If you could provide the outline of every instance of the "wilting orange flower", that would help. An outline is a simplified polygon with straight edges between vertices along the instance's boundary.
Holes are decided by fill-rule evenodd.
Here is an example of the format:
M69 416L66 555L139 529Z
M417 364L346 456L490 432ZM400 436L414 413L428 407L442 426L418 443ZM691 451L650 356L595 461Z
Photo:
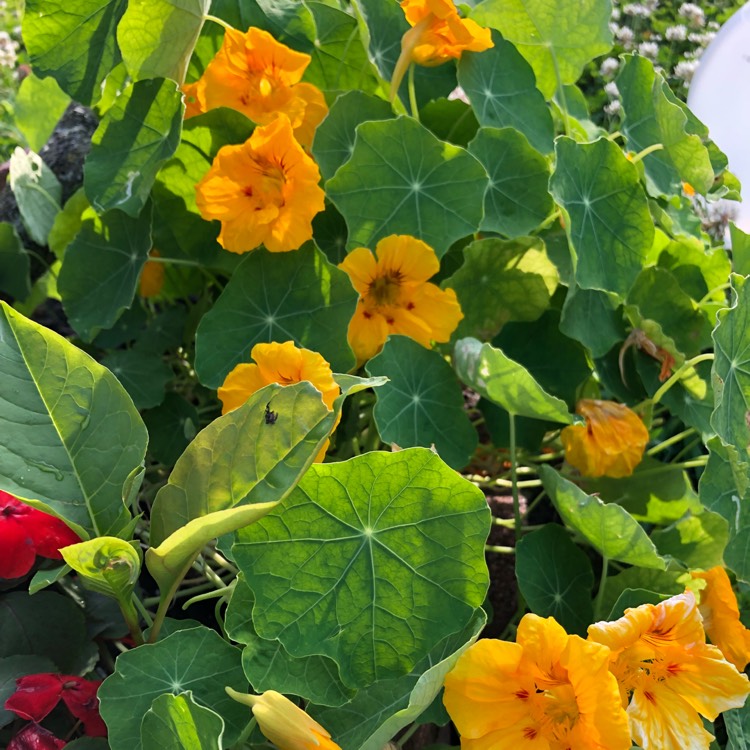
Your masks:
M202 82L198 82L182 84L181 88L186 109L185 108L184 120L201 114L206 110L201 102L201 94Z
M463 316L454 291L450 289L442 290L427 280L439 271L439 262L433 249L423 242L409 235L393 235L378 241L375 256L368 248L357 248L349 254L339 266L347 273L360 298L348 331L349 342L360 362L367 360L378 352L390 334L402 334L412 338L428 348L432 341L447 342Z
M632 744L615 677L608 670L610 654L608 649L574 635L568 635L554 619L528 614L520 621L516 643L486 639L480 640L465 651L445 680L444 703L460 734L462 750L569 750L627 750Z
M585 418L585 425L571 425L563 429L561 435L567 462L576 468L586 477L628 477L641 460L649 437L648 431L637 414L624 405L609 401L581 399L576 406L576 412Z
M303 150L293 136L289 119L282 115L265 127L257 127L245 144L224 146L219 151L209 171L196 187L196 202L203 219L219 219L223 225L217 241L226 249L237 254L250 251L262 243L271 253L295 250L312 237L312 218L324 208L324 192L319 186L320 174L317 165Z
M691 573L692 577L706 580L706 587L699 592L699 610L704 622L704 627L713 644L719 648L727 660L733 664L741 672L750 661L750 631L742 624L735 594L728 576L723 567L717 566L705 571L695 571Z
M145 298L157 296L163 287L165 271L164 264L160 262L149 260L144 264L139 281L139 295ZM159 250L151 250L149 254L152 257L160 257Z
M340 750L339 746L330 737L330 733L317 722L283 695L273 690L269 690L258 696L242 694L226 686L225 691L235 700L250 706L261 731L279 750Z
M713 721L722 711L743 706L750 689L747 677L726 660L718 647L706 644L702 621L693 592L686 590L684 594L674 596L657 605L647 604L627 610L622 618L613 622L598 622L588 628L589 639L607 646L612 652L611 671L617 678L628 713L633 740L645 750L706 750L714 738L704 728L699 714Z
M296 139L308 148L311 144L316 127L326 115L328 110L323 94L315 85L299 82L311 59L309 55L295 51L274 39L268 32L252 27L245 33L232 29L226 30L222 45L198 82L185 93L194 98L197 106L189 108L186 117L222 106L240 111L257 124L268 124L282 112L290 119Z
M282 344L273 342L256 344L251 351L251 357L255 363L240 363L227 375L222 386L218 390L218 396L222 403L222 415L241 406L253 394L265 386L274 383L285 385L308 381L321 392L324 404L332 410L335 399L340 395L340 389L333 377L330 365L319 353L303 348L298 348L291 340ZM322 461L330 442L326 441L315 461Z

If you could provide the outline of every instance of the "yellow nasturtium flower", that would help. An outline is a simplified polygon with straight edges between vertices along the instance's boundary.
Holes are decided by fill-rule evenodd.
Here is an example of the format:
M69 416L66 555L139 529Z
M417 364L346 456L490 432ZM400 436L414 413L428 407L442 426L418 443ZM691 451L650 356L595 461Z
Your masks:
M695 571L691 573L692 577L702 579L706 582L705 588L700 591L699 610L704 622L704 627L711 641L738 670L742 671L750 660L750 631L741 623L738 604L729 578L723 567L717 566L705 571Z
M727 661L718 647L706 644L702 620L693 593L687 589L684 594L674 596L657 605L647 604L626 610L623 617L613 622L598 622L588 628L589 639L608 647L612 653L611 670L618 681L627 710L634 742L646 750L707 750L714 737L702 727L701 715L712 721L723 711L742 706L750 691L748 678Z
M487 639L479 640L465 651L445 680L444 703L461 736L461 750L569 750L628 750L631 746L627 717L623 709L616 680L609 670L610 651L606 648L568 633L553 619L528 614L520 621L516 643Z
M340 388L334 379L330 365L319 353L303 348L298 348L291 340L284 343L258 343L253 348L250 354L255 363L240 363L227 375L222 386L218 390L218 396L222 403L222 415L227 413L243 405L250 396L265 386L274 383L286 385L307 381L321 392L323 402L331 411L335 400L340 394ZM315 460L322 461L329 445L327 440Z
M340 750L339 746L332 740L328 731L283 695L271 689L257 696L242 694L227 686L226 691L234 700L250 706L261 731L279 750Z
M164 282L165 270L164 264L158 261L148 260L145 264L142 270L139 281L139 296L146 298L157 296L161 291ZM160 256L159 250L151 250L149 254L151 258Z
M303 74L311 60L310 56L296 51L277 41L266 31L251 27L246 33L227 28L221 47L199 81L184 88L188 106L186 117L220 107L228 107L243 113L254 122L261 125L268 124L282 112L290 119L296 140L307 147L311 145L316 127L327 114L327 106L322 92L314 85L300 82Z
M340 266L349 276L360 297L348 331L349 342L360 363L379 353L389 334L402 334L410 337L428 348L432 341L447 342L463 316L453 289L442 290L427 280L439 271L440 265L434 250L425 243L409 235L392 235L379 241L374 255L368 248L357 248L347 255Z
M324 208L324 191L319 187L320 173L316 164L294 138L289 119L282 114L268 125L257 128L243 145L229 145L221 148L208 172L196 187L196 203L201 214L206 220L218 219L222 226L218 241L227 250L237 253L249 252L262 243L271 253L295 250L312 237L312 218Z
M640 462L649 439L648 431L639 416L625 405L603 400L581 399L576 406L576 412L585 418L585 425L571 425L563 429L561 435L566 461L587 477L620 477L629 476Z

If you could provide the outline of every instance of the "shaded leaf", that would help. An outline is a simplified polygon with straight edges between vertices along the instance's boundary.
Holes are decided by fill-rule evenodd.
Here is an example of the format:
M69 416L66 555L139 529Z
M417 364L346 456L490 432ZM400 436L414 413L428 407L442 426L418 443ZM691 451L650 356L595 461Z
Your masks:
M33 241L42 246L46 246L48 237L60 208L62 188L56 176L47 166L38 154L28 152L17 146L11 157L9 171L10 185L17 203L23 224Z
M28 675L56 671L56 666L49 658L28 654L23 655L12 655L0 658L0 728L9 724L17 718L16 714L4 708L5 702L16 690L16 679Z
M172 368L159 356L155 356L154 352L135 345L132 349L112 351L102 359L101 363L115 375L130 395L138 409L144 409L158 406L164 400L166 384L175 377Z
M625 339L627 334L621 315L617 313L617 302L613 302L608 293L597 290L582 289L574 284L569 287L562 311L560 330L567 335L579 341L590 350L593 357L603 357L616 343Z
M736 575L741 580L750 584L750 524L739 529L733 538L728 544L724 552L724 559L727 565Z
M30 269L30 262L29 257L13 225L9 223L0 222L0 290L20 300L26 299L31 292Z
M143 417L149 433L149 451L158 461L166 465L174 465L182 453L198 431L199 417L197 410L193 404L174 392L169 392L160 407L144 412Z
M468 144L475 136L479 128L479 124L470 105L459 99L440 98L429 102L420 110L420 122L441 140L466 148Z
M717 435L707 441L709 452L708 462L699 480L699 497L706 509L719 514L728 522L731 537L735 537L741 527L750 526L750 504L747 500L748 494L748 476L740 462L736 450L731 446L725 445Z

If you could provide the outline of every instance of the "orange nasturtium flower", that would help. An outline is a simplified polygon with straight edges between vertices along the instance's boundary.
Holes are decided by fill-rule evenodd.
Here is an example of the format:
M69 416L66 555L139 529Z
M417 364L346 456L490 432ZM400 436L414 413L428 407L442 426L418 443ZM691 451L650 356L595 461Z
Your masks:
M672 597L657 605L647 604L626 610L623 617L613 622L598 622L588 628L589 639L607 646L612 652L611 670L617 679L627 708L633 740L645 750L707 750L714 737L702 727L701 715L712 721L723 711L743 706L750 689L748 678L727 661L718 647L706 644L702 620L693 593L687 589L683 594Z
M266 691L260 695L247 695L226 687L227 694L235 700L250 706L261 731L279 750L340 750L339 746L332 740L328 731L283 695L273 690Z
M164 264L160 262L149 260L145 264L142 270L139 281L139 295L145 298L157 296L161 291L164 282L165 270ZM159 251L154 249L149 252L150 257L160 257Z
M227 250L237 253L249 252L262 243L270 252L283 252L297 249L312 236L312 218L324 208L324 191L319 187L320 173L316 164L293 137L289 119L282 115L268 125L257 128L244 144L223 146L219 151L210 169L196 187L196 203L203 218L220 220L222 227L217 241Z
M461 736L461 750L569 750L628 750L631 746L627 717L623 709L616 680L609 670L610 650L566 632L554 619L528 614L520 621L516 643L487 639L479 640L465 651L445 680L444 703Z
M265 386L274 383L286 385L307 381L320 391L325 405L332 410L335 399L340 395L340 389L333 377L330 365L319 353L303 348L298 348L291 340L284 343L258 343L253 348L250 354L255 363L240 363L227 375L222 386L218 390L218 396L222 403L222 415L227 413L243 405L250 396ZM329 445L327 440L315 460L322 461Z
M649 437L648 431L639 416L625 405L603 400L581 399L576 406L576 412L585 418L585 425L571 425L563 429L561 435L566 461L587 477L620 477L629 476L640 462Z
M358 248L349 253L339 266L348 274L360 297L348 331L349 342L360 362L366 361L378 352L390 334L402 334L410 337L428 348L432 341L447 342L463 316L453 289L442 290L427 280L439 271L439 262L433 249L419 239L406 235L392 235L378 241L375 256L368 248Z
M311 145L316 127L327 114L328 109L322 92L312 84L299 82L311 59L309 55L295 51L276 40L266 31L252 27L245 33L232 29L226 30L222 45L198 82L183 87L188 105L186 117L223 106L237 110L257 124L266 125L283 112L290 119L296 139L307 148Z
M729 578L723 567L717 566L705 571L695 571L691 573L692 577L706 580L706 587L699 592L699 610L704 622L704 627L712 643L720 649L726 659L742 672L750 660L750 631L742 624L736 598Z

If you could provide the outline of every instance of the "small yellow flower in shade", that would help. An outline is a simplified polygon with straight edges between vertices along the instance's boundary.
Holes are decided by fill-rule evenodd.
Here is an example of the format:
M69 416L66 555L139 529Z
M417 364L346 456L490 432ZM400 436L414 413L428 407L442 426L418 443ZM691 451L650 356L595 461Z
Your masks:
M743 671L750 660L750 631L742 624L736 597L729 578L723 567L717 566L705 571L692 571L692 577L704 580L707 586L699 592L699 610L703 619L705 630L712 642L737 669Z
M462 750L600 750L627 750L631 745L628 723L615 678L609 671L610 650L569 634L553 619L528 614L520 621L516 643L486 639L480 640L465 651L445 680L444 703L461 736Z
M153 297L158 295L163 287L165 271L164 264L160 262L149 260L145 264L142 270L139 281L139 296L146 298ZM159 251L154 249L149 252L150 257L160 257Z
M626 406L612 401L581 399L576 406L576 412L585 418L585 425L570 425L562 430L561 436L567 462L588 477L620 477L629 476L640 462L649 439L648 431L639 416Z
M240 111L257 124L266 125L282 113L289 117L296 139L307 148L311 145L315 129L329 111L322 92L312 84L299 82L311 59L309 55L295 51L274 39L268 32L252 27L245 33L232 29L226 30L222 46L207 67L194 92L200 113L222 106ZM188 111L194 115L195 107Z
M401 334L411 337L427 348L432 341L447 342L463 316L453 289L442 290L427 280L439 271L439 262L433 249L423 242L409 235L393 235L378 241L375 256L368 248L358 248L349 253L339 266L347 273L360 298L348 331L349 342L359 361L363 362L376 355L390 334Z
M222 415L227 413L243 405L250 396L265 386L274 383L285 385L308 381L321 392L324 404L332 411L335 399L340 395L340 389L333 377L330 365L319 353L303 348L298 348L291 340L284 343L258 343L253 348L250 354L255 363L240 363L227 375L222 386L218 390L218 396L222 403ZM330 444L327 440L316 458L317 463L322 461Z
M707 750L713 738L703 727L700 715L712 721L723 711L743 706L750 689L749 679L726 660L718 647L706 644L702 620L693 593L688 590L657 605L648 604L626 610L624 617L612 622L598 622L588 628L589 639L607 646L612 651L611 670L618 681L627 711L634 742L646 750Z
M203 218L220 220L222 227L217 241L227 250L237 253L247 252L262 244L272 253L295 250L312 237L312 218L324 208L324 192L319 186L320 174L317 165L303 150L293 136L289 119L282 115L266 126L258 127L244 144L224 146L219 151L210 169L196 187L196 203Z
M185 108L184 120L201 114L206 110L202 101L203 91L203 81L196 82L182 85L181 90L183 94L183 99L185 104Z
M273 690L267 691L258 696L242 694L226 686L226 693L235 700L251 707L254 716L262 733L269 740L281 750L340 750L339 746L330 738L330 733L301 709L284 696Z
M694 187L689 183L684 181L681 183L684 194L688 197L692 198L696 195L696 191Z

